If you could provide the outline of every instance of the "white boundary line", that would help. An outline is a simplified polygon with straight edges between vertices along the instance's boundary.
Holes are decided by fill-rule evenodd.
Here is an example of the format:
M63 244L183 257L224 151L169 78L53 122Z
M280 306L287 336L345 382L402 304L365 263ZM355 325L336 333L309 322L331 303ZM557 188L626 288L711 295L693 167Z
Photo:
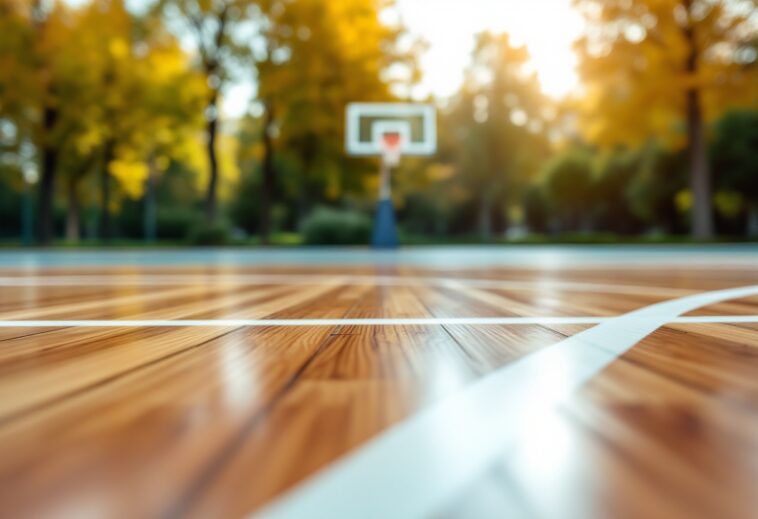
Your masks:
M675 320L682 314L720 301L758 295L758 285L703 293L659 303L604 321L598 325L520 359L471 384L459 392L421 411L376 437L361 448L314 475L257 514L257 518L290 519L303 517L336 519L345 518L423 518L437 512L489 467L518 436L520 425L532 417L551 412L573 392L638 342L664 324Z
M291 327L314 326L376 326L493 325L508 325L595 324L606 323L620 317L583 316L571 317L474 317L452 318L351 318L337 319L250 319L154 320L148 319L126 320L0 320L0 328L25 327ZM758 323L758 315L701 316L676 317L662 323L688 324L701 323ZM646 320L659 321L659 319L652 317Z
M671 321L671 323L682 324L712 323L733 324L737 324L742 323L746 324L753 323L758 323L758 315L730 315L726 316L714 315L709 315L707 316L690 316L680 317Z
M607 318L601 317L502 317L480 318L472 317L470 318L400 318L312 319L247 319L157 320L144 319L136 320L16 320L0 321L0 327L199 327L214 326L227 327L231 326L264 327L332 326L398 326L421 325L459 325L562 324L596 324Z

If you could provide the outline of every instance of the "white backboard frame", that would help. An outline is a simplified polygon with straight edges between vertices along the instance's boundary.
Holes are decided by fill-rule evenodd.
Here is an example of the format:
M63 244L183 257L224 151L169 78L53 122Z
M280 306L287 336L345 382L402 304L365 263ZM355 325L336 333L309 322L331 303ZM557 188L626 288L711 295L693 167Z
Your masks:
M437 146L436 123L436 110L434 106L428 104L412 103L349 103L346 110L345 146L348 154L358 156L381 156L383 152L381 145L381 136L386 133L399 133L401 137L401 155L422 156L435 154ZM408 122L391 118L396 117L418 117L422 117L423 125L423 141L413 142L411 138L411 130ZM362 117L372 117L377 119L371 129L372 142L360 142L360 121ZM381 119L388 116L386 120Z

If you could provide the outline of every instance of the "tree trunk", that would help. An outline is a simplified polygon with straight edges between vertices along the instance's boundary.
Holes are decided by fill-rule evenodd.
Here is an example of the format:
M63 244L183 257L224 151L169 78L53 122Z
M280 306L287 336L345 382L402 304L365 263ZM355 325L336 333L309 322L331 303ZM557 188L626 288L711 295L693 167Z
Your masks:
M434 235L438 237L442 237L446 235L448 231L448 226L447 215L438 209L435 213L435 217L433 223Z
M217 215L217 196L218 174L218 168L216 152L216 141L218 125L217 99L218 97L217 92L214 90L207 107L206 114L206 151L208 160L209 172L209 180L206 195L205 207L206 215L206 221L208 224L215 222Z
M690 89L687 94L687 121L689 145L690 169L690 186L693 196L692 219L692 236L699 239L710 239L713 235L713 221L711 199L710 172L706 154L703 124L702 119L699 94L698 90Z
M39 238L40 244L45 245L49 244L53 238L54 226L53 220L54 188L58 157L58 151L51 141L51 134L57 120L58 114L57 109L48 106L44 108L43 119L43 135L40 188L39 193Z
M113 143L107 141L104 148L103 163L101 166L101 175L100 179L101 197L100 220L99 224L100 232L100 238L104 241L109 241L111 237L110 198L111 192L110 188L109 165L113 158Z
M33 210L34 212L32 197L33 199L32 189L31 185L25 181L24 186L22 202L22 241L23 245L31 245L34 239L33 222Z
M67 195L68 202L67 206L66 227L66 239L71 242L78 242L80 238L80 206L79 202L76 177L73 175L68 178Z
M711 198L710 173L706 153L706 148L702 115L701 96L697 86L691 86L686 93L686 108L689 158L690 162L690 187L693 198L693 203L691 215L691 233L694 238L701 239L710 239L713 235L713 220ZM694 79L698 72L698 51L692 21L691 0L684 0L688 12L689 20L684 32L689 48L685 69L687 75Z
M483 194L480 200L478 220L479 233L482 240L487 241L491 239L492 228L491 223L491 202L488 194Z
M300 225L308 216L315 205L323 202L320 195L321 191L314 176L314 170L316 158L316 153L310 144L304 147L300 152L301 162L302 166L301 173L301 188L299 194L297 205L298 217L298 225Z
M155 167L155 160L151 156L148 166L148 176L145 182L143 224L144 238L147 243L154 243L157 235L157 214L155 186L155 178L156 174Z
M299 191L299 195L297 201L297 221L299 227L308 216L313 205L311 194L310 178L311 178L310 164L307 158L302 161L302 168L300 174L300 182L301 186Z
M274 109L271 103L266 103L266 116L263 134L264 156L262 168L263 181L262 183L260 215L260 223L259 227L260 233L261 243L265 245L269 244L271 229L271 209L275 180L274 151L272 131L275 119Z
M758 237L758 204L753 204L748 207L747 216L747 235L752 238Z

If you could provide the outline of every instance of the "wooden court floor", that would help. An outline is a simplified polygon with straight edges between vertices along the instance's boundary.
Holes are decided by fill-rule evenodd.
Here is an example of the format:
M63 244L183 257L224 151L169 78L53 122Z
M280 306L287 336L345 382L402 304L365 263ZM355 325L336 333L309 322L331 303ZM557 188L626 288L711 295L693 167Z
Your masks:
M538 268L300 267L91 267L0 269L0 516L9 518L292 517L756 518L758 510L758 269L683 264L674 266Z

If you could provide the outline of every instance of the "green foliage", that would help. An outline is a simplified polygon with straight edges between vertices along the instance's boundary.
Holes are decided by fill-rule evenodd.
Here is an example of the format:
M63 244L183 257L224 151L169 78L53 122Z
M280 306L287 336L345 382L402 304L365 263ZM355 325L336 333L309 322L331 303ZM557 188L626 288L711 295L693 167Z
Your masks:
M261 198L261 180L259 170L251 173L245 173L239 184L231 204L230 211L230 218L235 225L249 233L257 233L259 229Z
M687 181L686 171L688 162L685 153L680 151L669 151L658 146L652 145L644 148L641 152L640 170L630 182L628 189L630 206L635 215L647 224L667 233L682 232L686 230L681 214L676 205L676 197L686 189Z
M622 149L617 149L603 157L598 170L594 185L595 209L595 226L597 230L615 232L625 234L640 232L642 228L642 223L633 210L630 203L630 186L640 170L641 158L639 153Z
M543 189L536 185L528 187L525 193L523 202L525 222L530 232L540 233L546 231L548 224L550 213L549 203L546 195Z
M372 229L372 223L370 218L362 213L325 207L318 207L304 220L301 230L305 244L313 245L364 245L369 243Z
M431 197L425 196L421 193L414 193L406 197L403 208L398 213L398 219L403 222L403 229L407 232L417 235L438 235L442 234L444 230L445 213Z
M187 240L188 244L198 246L219 246L229 244L231 240L231 229L227 222L219 221L215 221L210 223L204 222L195 225L189 232Z
M284 154L278 154L274 160L275 168L278 174L276 178L273 193L273 204L271 216L273 232L297 230L298 213L302 204L302 172L297 168L297 164L291 158ZM262 183L262 177L261 164L253 160L243 160L242 177L237 185L230 203L229 210L230 217L235 226L240 228L251 234L258 234L260 230L259 225L261 213Z
M166 207L164 208L159 208L156 215L157 225L157 238L169 240L182 240L188 238L190 231L197 228L201 219L199 211L184 207Z
M542 174L546 193L559 219L559 228L564 229L575 229L586 226L592 216L589 208L594 207L595 197L592 164L592 158L586 150L576 149L571 149L553 158L545 167Z
M738 192L752 205L758 206L758 110L750 111L732 111L726 114L716 124L713 132L715 136L711 148L711 158L713 170L720 187Z
M188 239L191 232L197 228L202 220L202 213L195 208L178 205L173 205L165 207L158 207L155 215L156 231L156 239L178 242ZM122 207L117 219L118 237L128 239L141 240L145 239L144 205L137 201L127 201Z

